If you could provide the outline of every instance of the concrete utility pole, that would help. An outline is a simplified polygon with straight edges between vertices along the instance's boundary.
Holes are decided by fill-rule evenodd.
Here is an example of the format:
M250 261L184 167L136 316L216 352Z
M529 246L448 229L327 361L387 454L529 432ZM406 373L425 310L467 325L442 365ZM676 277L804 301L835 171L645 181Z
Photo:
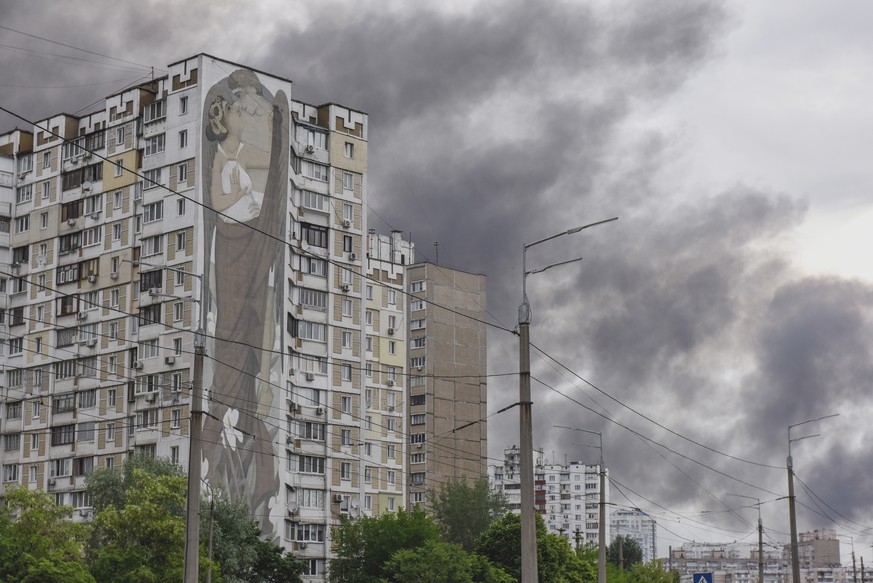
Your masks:
M521 583L536 583L538 579L535 509L535 494L533 469L532 420L532 407L530 383L530 343L529 330L531 319L531 307L526 294L526 280L528 275L541 272L553 267L579 261L582 257L560 262L528 272L526 265L526 253L529 248L564 235L573 234L590 227L617 220L616 217L567 230L523 246L522 276L523 284L522 302L519 308L518 330L519 334L519 406L521 506Z
M794 424L788 426L788 452L787 461L790 534L791 539L790 546L791 551L792 583L800 583L799 553L798 548L795 505L794 480L793 463L791 453L791 443L814 437L820 436L820 434L808 435L803 437L792 439L791 434L792 428L806 424L837 416L840 414L831 414L807 420Z
M199 537L200 518L199 514L200 496L201 450L201 440L203 409L202 399L203 379L203 360L205 353L205 340L203 331L199 329L195 332L195 352L190 412L190 423L189 434L190 438L188 472L185 554L184 567L184 583L199 583Z

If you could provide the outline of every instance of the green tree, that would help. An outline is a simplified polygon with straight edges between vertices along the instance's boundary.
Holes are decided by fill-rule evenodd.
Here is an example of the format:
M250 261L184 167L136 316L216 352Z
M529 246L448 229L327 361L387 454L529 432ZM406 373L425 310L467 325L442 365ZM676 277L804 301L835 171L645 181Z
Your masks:
M94 518L95 532L100 534L91 540L95 546L90 549L92 574L99 583L149 583L182 581L185 538L185 521L180 510L185 508L186 478L180 476L154 475L141 468L134 468L124 487L125 503L121 506L109 505L96 512Z
M6 493L6 505L0 515L0 581L7 583L94 583L93 579L83 561L84 542L87 537L87 525L71 522L72 508L56 505L48 493L22 488L9 488Z
M411 512L399 511L395 513L385 513L377 517L363 517L352 520L344 518L340 527L335 527L331 534L334 541L335 558L330 561L331 581L337 583L376 583L389 577L390 573L386 570L385 565L397 551L421 547L429 541L439 541L439 526L423 511L417 508Z
M607 561L610 563L626 570L630 569L634 564L642 562L643 557L643 553L642 549L638 543L628 535L620 535L613 539L613 540L607 548Z
M506 500L503 494L490 488L487 477L482 477L469 484L466 479L453 480L442 485L438 493L431 492L432 513L442 530L443 540L459 545L468 552L473 552L478 536L506 512Z
M389 580L398 583L473 583L473 573L471 557L459 546L436 540L428 540L422 546L412 549L404 549L397 551L385 565L385 571L390 574Z
M635 564L628 573L627 579L628 583L673 583L674 579L673 573L671 573L663 567L662 561L658 560L654 560L647 563L640 562Z
M536 530L538 578L542 583L593 583L596 579L596 567L580 558L566 539L547 532L541 517L537 516ZM499 520L494 522L480 537L476 545L476 552L482 555L502 569L516 580L520 580L521 570L521 523L519 515L508 514Z
M212 500L205 498L201 503L201 542L205 545L209 539L209 517L212 517L213 560L216 564L216 572L220 573L223 583L296 583L301 581L304 564L285 553L282 547L261 538L258 523L250 517L248 506L242 501L231 501L217 491Z

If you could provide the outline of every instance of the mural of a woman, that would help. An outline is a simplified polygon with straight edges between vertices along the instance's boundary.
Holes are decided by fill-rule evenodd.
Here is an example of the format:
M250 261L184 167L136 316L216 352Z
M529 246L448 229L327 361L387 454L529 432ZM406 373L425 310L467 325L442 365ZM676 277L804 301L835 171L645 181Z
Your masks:
M204 203L213 210L204 209L204 251L203 312L207 337L204 382L208 402L203 431L203 464L206 481L227 491L232 499L245 499L265 532L275 531L269 517L278 491L278 465L272 447L279 429L267 422L276 396L272 386L281 380L281 352L282 296L284 277L284 246L280 243L285 230L289 156L287 96L280 90L273 97L252 71L239 69L209 89L204 103L202 169Z

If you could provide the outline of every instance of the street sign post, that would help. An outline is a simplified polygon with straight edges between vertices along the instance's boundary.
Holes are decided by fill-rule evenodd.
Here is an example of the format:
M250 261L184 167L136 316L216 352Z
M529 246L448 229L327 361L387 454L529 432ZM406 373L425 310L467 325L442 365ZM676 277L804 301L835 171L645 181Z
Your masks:
M692 577L692 583L713 583L713 577L712 573L695 573Z

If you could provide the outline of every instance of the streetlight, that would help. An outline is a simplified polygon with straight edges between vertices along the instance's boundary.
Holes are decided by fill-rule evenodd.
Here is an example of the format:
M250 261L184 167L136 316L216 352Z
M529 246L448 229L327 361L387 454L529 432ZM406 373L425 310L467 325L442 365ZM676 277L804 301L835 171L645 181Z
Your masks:
M818 436L821 434L809 435L793 439L791 437L791 432L792 428L829 418L838 416L840 414L836 413L810 419L797 423L788 426L788 451L787 464L789 495L788 493L791 546L792 578L793 583L800 583L798 547L795 507L794 480L793 463L791 453L791 443Z
M603 448L602 433L594 431L557 425L552 427L583 432L598 436L599 441L598 445L580 444L589 447L598 448L600 452L599 467L600 484L598 542L599 546L598 561L598 583L606 583L606 539L605 534L606 518L605 513L606 505L605 492L606 472L603 457Z
M519 308L519 387L521 500L521 583L536 583L538 579L536 539L535 506L535 495L533 469L532 423L530 379L530 346L529 329L531 318L531 311L526 291L526 280L528 275L541 272L553 267L581 260L581 258L560 262L532 271L527 270L526 255L527 249L564 235L574 234L584 229L617 220L617 217L609 219L573 228L523 246L523 289L522 302Z
M764 579L763 570L764 572L763 553L763 529L761 515L761 509L760 507L761 503L759 498L744 495L728 493L727 495L737 497L744 498L756 501L756 505L758 512L758 583L763 583Z

